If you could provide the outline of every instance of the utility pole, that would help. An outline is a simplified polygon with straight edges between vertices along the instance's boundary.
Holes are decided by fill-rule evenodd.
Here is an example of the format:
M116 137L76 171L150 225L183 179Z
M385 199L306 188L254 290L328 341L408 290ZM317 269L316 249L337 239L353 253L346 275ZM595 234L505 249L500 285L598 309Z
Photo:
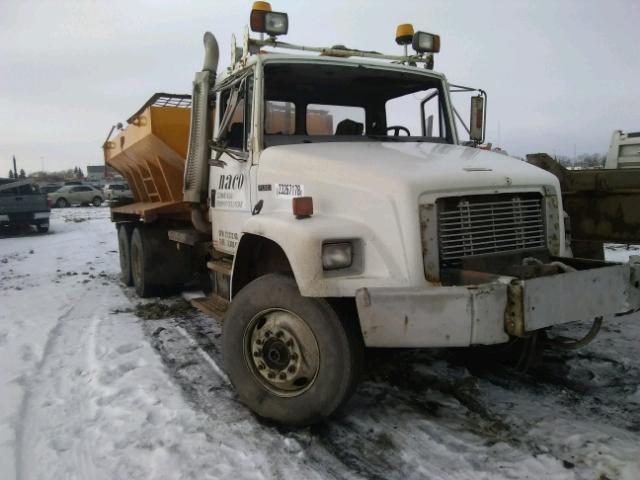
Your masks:
M14 178L17 179L18 177L18 173L16 163L15 153L13 156L13 162L14 174Z

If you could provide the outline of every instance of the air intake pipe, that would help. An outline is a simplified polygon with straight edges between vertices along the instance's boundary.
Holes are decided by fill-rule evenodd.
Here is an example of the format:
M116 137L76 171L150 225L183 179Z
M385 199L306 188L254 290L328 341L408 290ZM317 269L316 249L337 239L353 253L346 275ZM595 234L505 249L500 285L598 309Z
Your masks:
M211 234L211 226L203 214L202 206L206 203L208 188L209 159L211 155L210 144L212 133L212 119L211 110L215 98L210 98L212 88L215 82L219 56L219 49L217 41L212 33L206 32L203 39L205 50L205 57L202 71L195 74L193 85L191 119L188 150L184 176L183 200L191 204L191 220L195 229L204 233Z

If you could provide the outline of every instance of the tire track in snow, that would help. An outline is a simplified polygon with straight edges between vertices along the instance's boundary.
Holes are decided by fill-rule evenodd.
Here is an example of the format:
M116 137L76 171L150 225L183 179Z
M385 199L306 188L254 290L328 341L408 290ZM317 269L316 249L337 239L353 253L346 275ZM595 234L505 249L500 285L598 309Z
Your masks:
M202 349L194 338L189 335L183 327L177 326L175 328L177 332L181 335L195 348L198 353L210 366L219 377L224 380L227 385L230 385L230 381L228 377L215 360Z
M84 428L90 425L86 400L90 397L82 394L85 371L82 366L90 348L95 345L91 340L100 318L93 316L94 310L107 295L107 291L100 289L86 291L84 295L58 319L56 326L52 329L47 342L36 374L29 383L28 395L21 411L21 432L17 450L20 452L17 460L18 480L28 480L34 476L26 474L31 470L39 468L30 457L27 449L37 445L49 453L55 451L56 455L71 459L71 465L61 463L68 473L80 472L80 478L96 479L96 472L89 446L83 440L80 434ZM51 435L51 438L43 438L43 434ZM68 374L76 374L72 378Z
M26 381L24 387L25 389L19 411L19 418L17 419L16 436L15 462L16 480L23 480L23 465L25 461L23 457L24 445L24 434L33 393L34 384L38 383L34 380ZM43 351L42 356L36 367L36 371L40 372L54 347L54 343L60 334L63 322L71 313L76 306L72 306L60 315L57 318L55 326L50 330Z

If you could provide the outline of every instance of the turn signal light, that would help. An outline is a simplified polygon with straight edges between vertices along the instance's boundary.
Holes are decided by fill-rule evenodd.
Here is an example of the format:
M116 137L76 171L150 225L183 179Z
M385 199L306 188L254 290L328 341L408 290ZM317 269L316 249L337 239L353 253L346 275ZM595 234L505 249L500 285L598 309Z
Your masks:
M398 45L408 45L412 43L413 38L414 34L414 30L412 24L402 24L397 27L395 40Z
M312 197L294 197L292 200L293 213L298 219L307 218L313 215L313 204Z
M252 6L252 11L255 10L261 11L270 12L272 11L270 3L265 1L255 1Z

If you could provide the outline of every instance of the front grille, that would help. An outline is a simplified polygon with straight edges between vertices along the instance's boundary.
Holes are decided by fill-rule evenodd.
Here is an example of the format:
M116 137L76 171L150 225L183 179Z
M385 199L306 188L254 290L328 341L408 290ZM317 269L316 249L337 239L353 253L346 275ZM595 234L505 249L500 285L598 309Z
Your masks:
M438 211L439 252L441 268L461 266L462 259L467 257L521 250L530 250L545 247L545 229L541 195L524 193L516 194L482 195L439 199L437 203Z

